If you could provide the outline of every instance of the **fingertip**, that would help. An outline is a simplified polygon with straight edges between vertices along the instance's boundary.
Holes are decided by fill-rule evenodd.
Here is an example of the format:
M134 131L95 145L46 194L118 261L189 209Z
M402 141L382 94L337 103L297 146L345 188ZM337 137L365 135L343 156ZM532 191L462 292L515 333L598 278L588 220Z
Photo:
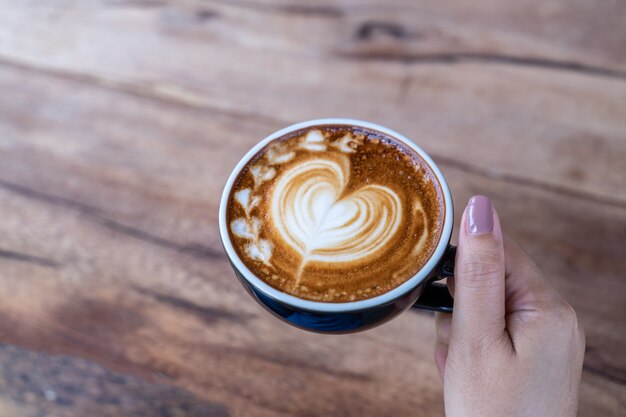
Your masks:
M470 198L461 218L461 227L459 232L460 238L465 236L472 237L477 237L485 235L492 235L502 240L501 236L502 234L499 217L496 209L492 202L487 196L481 195L475 195Z
M472 235L480 235L492 233L494 222L494 210L490 199L483 195L475 195L470 198L466 209L467 213L466 232Z
M455 266L454 292L455 296L455 312L461 313L456 315L455 322L470 332L474 332L496 327L489 324L495 322L499 326L504 322L505 310L505 287L504 283L505 275L503 239L498 216L496 211L488 197L479 195L471 197L462 217L462 226L460 230Z

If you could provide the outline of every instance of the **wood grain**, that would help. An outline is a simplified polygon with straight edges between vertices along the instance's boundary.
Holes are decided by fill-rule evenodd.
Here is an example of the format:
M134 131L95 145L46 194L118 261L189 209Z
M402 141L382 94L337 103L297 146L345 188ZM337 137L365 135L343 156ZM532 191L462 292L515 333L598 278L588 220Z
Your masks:
M543 183L571 192L626 203L625 176L620 164L626 157L626 145L623 139L626 70L624 64L624 25L614 25L610 31L600 29L626 13L623 2L606 2L602 8L585 1L574 4L555 1L507 7L487 1L480 12L473 3L458 1L446 6L427 2L417 7L411 2L334 6L311 2L292 7L276 2L113 2L89 1L89 7L77 7L73 2L37 9L14 7L0 18L6 34L0 41L0 58L64 76L177 103L269 119L276 126L321 116L351 116L384 123L413 137L437 155L462 147L464 159L500 174ZM583 154L596 169L584 170L576 158L554 158L564 152ZM469 137L478 142L474 147L465 146ZM536 162L533 171L524 163L530 159ZM566 16L584 17L584 25ZM26 25L33 27L32 32L19 30Z
M500 214L504 230L526 248L553 283L575 307L588 334L579 415L619 416L626 405L625 308L626 172L626 27L617 23L626 10L620 2L490 2L378 1L360 5L346 2L210 1L136 1L56 2L54 6L25 3L5 7L0 15L0 330L3 342L48 353L40 356L14 348L0 348L0 412L13 416L63 415L126 416L138 409L153 416L180 396L185 406L169 415L294 416L340 415L354 416L443 415L441 388L431 357L434 334L432 315L410 312L379 328L358 335L327 337L304 333L278 322L253 303L238 284L222 252L216 225L219 195L232 166L259 139L290 122L322 116L353 116L385 124L410 136L434 156L452 187L458 220L466 198L475 193L490 194ZM120 404L97 405L109 388L90 384L85 399L61 406L30 387L20 376L59 370L74 385L109 373L90 361L134 377L118 376L137 388L119 395Z
M9 346L0 346L0 356L2 360L2 371L0 375L0 416L11 416L42 417L52 415L60 417L92 416L113 417L153 416L158 417L226 417L231 416L224 404L204 402L183 389L174 388L170 385L149 383L126 375L112 372L84 359L64 356L53 356L41 353L35 353Z

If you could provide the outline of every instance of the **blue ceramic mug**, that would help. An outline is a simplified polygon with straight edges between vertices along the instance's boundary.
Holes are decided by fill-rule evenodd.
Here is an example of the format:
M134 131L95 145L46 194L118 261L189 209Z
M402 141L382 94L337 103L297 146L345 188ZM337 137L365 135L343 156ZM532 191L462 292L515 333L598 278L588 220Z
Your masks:
M435 281L454 275L455 246L449 245L453 227L453 211L452 200L449 188L440 170L426 153L406 137L392 130L376 124L359 120L330 118L301 122L282 129L268 136L251 149L239 162L232 172L223 191L219 211L219 227L222 244L238 278L250 295L268 311L276 317L298 328L320 333L350 333L369 329L390 320L411 307L451 312L453 303L446 286ZM349 302L321 302L302 299L280 291L268 285L252 273L237 255L228 233L226 212L228 199L234 182L240 172L252 158L270 142L294 131L320 125L341 125L362 127L390 136L412 148L428 164L435 175L443 196L444 204L443 226L440 239L433 253L422 269L402 284L386 293L367 299Z

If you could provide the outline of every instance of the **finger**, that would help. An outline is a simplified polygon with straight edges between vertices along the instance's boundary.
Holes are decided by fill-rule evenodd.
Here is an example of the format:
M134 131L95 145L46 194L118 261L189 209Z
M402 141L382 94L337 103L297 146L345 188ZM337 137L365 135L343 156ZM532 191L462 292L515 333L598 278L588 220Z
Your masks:
M436 340L434 354L435 362L440 376L443 380L445 369L445 365L448 353L448 348L451 332L451 326L452 318L451 314L438 312L435 313L436 331Z
M475 196L470 199L462 218L455 265L455 302L452 326L454 334L464 335L475 340L483 340L487 337L499 338L505 332L505 266L502 234L498 217L488 198L483 196Z
M535 340L547 337L553 337L558 338L561 332L573 331L581 352L584 352L585 337L573 309L567 302L550 284L541 273L530 257L513 240L505 239L506 267L506 313L507 329L512 345L516 352L523 352L527 349L536 350Z

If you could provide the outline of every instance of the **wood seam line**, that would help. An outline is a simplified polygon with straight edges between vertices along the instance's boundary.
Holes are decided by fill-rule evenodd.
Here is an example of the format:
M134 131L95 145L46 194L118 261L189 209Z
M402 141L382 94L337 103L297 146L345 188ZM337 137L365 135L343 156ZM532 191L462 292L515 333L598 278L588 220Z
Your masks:
M0 258L37 265L42 267L55 268L59 266L58 263L50 259L45 258L24 253L4 249L0 249Z
M446 166L482 177L490 179L524 186L566 196L604 205L617 207L622 209L626 208L626 202L622 199L597 195L589 192L576 190L558 185L544 182L530 178L522 177L497 171L487 168L471 164L434 153L428 152L438 165Z
M6 58L0 55L0 66L8 67L22 71L84 85L91 87L132 96L182 108L204 111L209 113L245 121L259 123L273 127L284 123L282 120L256 113L249 113L213 106L205 102L203 103L194 102L171 93L158 92L153 90L147 85L136 84L104 78L93 75L49 68L32 65Z
M97 224L108 229L145 242L191 256L201 259L220 259L224 258L224 254L219 250L199 244L192 244L184 245L149 233L140 229L120 223L104 216L101 210L79 202L62 197L54 196L24 187L18 184L14 184L0 179L0 188L30 199L71 210L87 217Z
M591 366L586 364L583 365L583 370L599 377L607 380L618 385L626 386L626 378L621 377L600 369Z
M207 305L201 305L187 299L173 295L158 292L150 288L145 288L135 285L131 285L130 288L142 295L150 298L158 302L196 316L206 323L210 323L221 320L229 321L234 323L245 322L256 316L245 313L234 313L228 310L218 308Z
M626 72L597 66L588 65L573 61L561 61L538 57L530 57L484 53L464 52L451 52L420 54L357 52L336 52L335 57L361 61L375 61L406 64L406 65L455 64L474 63L543 69L572 73L603 78L608 78L626 81Z
M205 4L212 5L227 6L239 8L243 8L260 12L271 13L280 13L290 15L301 15L307 17L339 18L345 16L344 8L322 5L277 4L268 4L259 2L242 0L213 0ZM360 7L357 5L353 5L357 7Z

